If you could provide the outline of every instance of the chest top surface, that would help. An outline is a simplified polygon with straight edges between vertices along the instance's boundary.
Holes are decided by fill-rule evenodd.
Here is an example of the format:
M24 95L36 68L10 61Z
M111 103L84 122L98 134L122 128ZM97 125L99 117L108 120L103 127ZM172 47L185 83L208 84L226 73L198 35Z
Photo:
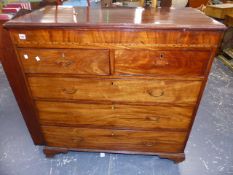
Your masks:
M207 30L224 30L225 26L211 18L206 16L196 9L188 8L177 9L171 8L152 8L148 9L140 8L100 8L78 7L49 6L48 6L47 7L37 10L29 14L19 17L8 22L5 25L6 28L19 28L34 27L38 28L55 27L68 27L91 28L100 28L137 29L184 29Z

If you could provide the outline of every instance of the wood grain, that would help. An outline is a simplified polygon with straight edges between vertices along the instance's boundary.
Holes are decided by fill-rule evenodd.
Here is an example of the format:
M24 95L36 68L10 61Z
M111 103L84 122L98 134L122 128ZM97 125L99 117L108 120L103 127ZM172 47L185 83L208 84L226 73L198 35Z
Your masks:
M121 153L136 153L152 155L157 155L174 160L177 162L185 160L184 151L209 73L213 59L222 37L225 26L195 10L189 8L181 9L137 9L124 9L120 8L110 9L105 9L54 7L45 7L45 8L13 20L3 25L8 29L15 48L6 48L7 53L3 61L3 65L31 135L35 144L43 144L52 148L44 153L49 155L70 150L83 151L95 151ZM18 60L15 54L15 50L18 50Z
M52 146L68 148L79 148L92 149L107 150L110 148L116 150L138 151L149 152L157 152L178 153L183 152L182 146L186 133L184 132L158 132L142 131L122 130L100 129L77 128L67 127L42 126L43 133L45 137L46 143L48 146Z
M96 44L96 47L107 46L106 44L126 44L130 45L135 44L142 44L144 45L149 44L164 45L162 44L171 45L185 45L190 46L197 45L202 46L209 45L207 46L213 45L217 46L219 37L221 34L221 32L211 31L206 32L202 31L180 31L172 30L168 32L163 30L153 31L135 31L133 30L127 31L121 30L123 31L101 30L102 29L96 30L68 29L35 29L31 30L23 29L11 29L11 33L15 44L20 47L59 47L59 45L64 45L66 49L66 47L73 48L83 45L87 46ZM26 34L26 40L19 39L19 34Z
M189 130L187 135L186 136L186 140L184 145L184 149L188 141L189 137L190 134L193 126L193 124L195 120L196 115L198 111L199 106L201 102L202 96L204 92L208 79L209 74L211 70L212 65L216 54L217 53L217 49L215 48L213 48L211 54L209 62L207 68L205 78L202 84L201 90L199 94L198 98L194 111L192 118L192 120L189 127L188 128Z
M210 52L206 51L188 51L190 50L182 51L172 51L160 50L156 51L144 50L115 50L115 73L118 75L130 74L135 75L152 75L156 76L160 75L177 76L175 75L184 76L203 76L205 73L207 65L209 60Z
M110 73L109 62L109 50L91 50L85 49L87 50L81 49L18 49L19 56L24 68L25 73L67 73L72 74L107 75ZM40 61L36 60L36 57L39 57ZM26 60L25 58L26 55Z
M202 82L196 81L185 81L153 80L122 79L99 79L91 78L87 79L83 78L61 78L29 77L28 79L33 96L35 99L40 98L66 99L79 100L98 100L118 102L120 101L133 102L139 102L143 103L147 102L168 103L183 103L192 105L196 103L197 99L201 86Z
M70 27L94 29L104 28L121 30L128 29L160 30L169 29L177 30L181 29L196 30L211 30L220 31L225 29L224 25L208 17L203 15L200 11L190 8L183 8L179 9L171 8L149 8L145 9L131 8L98 8L80 7L48 6L39 10L24 16L13 20L7 23L5 27L12 28L49 28Z
M3 50L4 50L2 60L2 64L8 80L10 84L12 90L19 106L20 110L27 125L27 127L31 135L33 142L38 145L42 145L44 144L44 140L43 135L40 129L40 125L37 118L37 115L33 100L31 97L30 92L28 88L27 81L24 75L24 73L20 66L20 64L17 58L17 54L14 46L11 41L10 34L4 29L1 34L2 34L3 41L4 45Z
M81 127L110 128L144 130L154 130L163 129L181 131L186 131L190 123L193 110L193 107L184 107L162 106L150 106L128 105L124 105L114 104L110 105L102 104L93 104L73 103L55 102L37 101L36 104L39 115L39 120L42 125L58 126Z

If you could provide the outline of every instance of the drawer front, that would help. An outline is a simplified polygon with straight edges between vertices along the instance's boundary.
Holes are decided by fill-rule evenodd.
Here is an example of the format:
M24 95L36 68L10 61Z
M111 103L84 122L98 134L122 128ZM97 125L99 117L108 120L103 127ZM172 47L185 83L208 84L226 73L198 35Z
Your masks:
M83 74L88 74L109 75L109 50L92 50L84 49L86 50L80 49L18 49L18 52L25 71L27 73L60 73Z
M11 35L14 42L16 45L23 47L31 46L29 47L52 47L61 45L74 48L78 45L97 44L101 43L104 44L109 44L113 43L120 44L135 44L146 45L144 44L168 45L172 46L182 44L180 45L188 46L193 45L202 46L218 45L221 33L217 32L205 31L173 31L169 30L151 31L147 31L143 30L139 31L124 31L98 30L89 30L59 29L35 29L31 30L21 29L11 29Z
M44 135L47 146L71 148L82 149L109 150L123 151L152 152L165 152L178 153L183 151L183 147L185 140L186 132L167 132L165 131L161 132L141 131L121 130L99 129L80 128L62 127L46 126L42 126L42 131Z
M116 104L112 105L98 104L84 104L72 103L56 102L36 101L36 104L39 115L39 120L42 125L48 125L77 127L78 126L86 127L128 129L152 130L157 129L170 129L186 131L188 128L192 118L193 108L191 107L153 106L126 105L122 105Z
M176 103L195 104L201 87L201 81L182 81L160 80L151 80L129 79L99 79L91 78L87 79L81 78L66 78L32 77L28 78L32 92L33 98L48 98L59 99L82 100L93 100L112 101L135 102L170 103Z
M204 76L210 56L210 52L206 51L167 51L159 50L161 51L129 50L115 50L115 74L123 74L146 75L167 75L172 76L176 75L181 76Z

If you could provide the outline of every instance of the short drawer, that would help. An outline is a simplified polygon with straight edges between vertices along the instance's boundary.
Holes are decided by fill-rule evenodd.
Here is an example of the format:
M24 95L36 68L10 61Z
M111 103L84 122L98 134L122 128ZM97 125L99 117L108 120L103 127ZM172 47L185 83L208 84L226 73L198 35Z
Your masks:
M128 105L112 104L114 105L100 104L86 104L72 103L58 102L36 101L36 104L39 115L39 120L42 125L54 126L83 127L107 128L126 129L148 130L163 129L170 129L174 130L187 131L188 128L192 119L193 107L185 107L163 106L150 106Z
M162 103L176 103L195 104L200 91L202 81L183 81L161 80L153 80L131 79L108 79L88 78L90 79L82 78L63 78L41 77L29 77L28 79L32 94L34 98L61 99L77 100L106 101L115 101L117 102L121 101L126 102L139 102L143 103L147 102Z
M178 75L179 76L204 76L208 63L210 56L210 51L183 51L185 50L175 51L176 50L171 51L157 50L159 51L141 50L115 50L115 74L124 75L124 74L143 75L150 75L154 76L159 75L174 76Z
M125 151L148 152L157 152L178 153L183 151L186 136L187 132L175 132L163 131L159 132L143 131L121 130L100 129L80 128L64 127L46 126L42 126L42 130L47 146L57 147L61 147L79 149L85 149L106 150Z
M82 74L88 74L109 75L109 50L105 50L71 49L18 49L19 56L21 60L23 66L26 73L59 73Z

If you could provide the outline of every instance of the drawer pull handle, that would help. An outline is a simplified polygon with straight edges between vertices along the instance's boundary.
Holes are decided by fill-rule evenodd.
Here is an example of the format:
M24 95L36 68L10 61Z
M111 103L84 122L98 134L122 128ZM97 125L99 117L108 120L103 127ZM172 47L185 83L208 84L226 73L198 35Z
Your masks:
M159 89L160 90L156 89L150 89L152 90L148 90L147 92L150 96L155 97L160 97L164 95L164 91Z
M65 88L61 90L63 91L63 92L67 94L75 94L77 91L77 89L72 88L74 89L67 89Z
M69 60L66 60L62 61L57 61L56 64L63 67L68 67L74 63L73 61Z

